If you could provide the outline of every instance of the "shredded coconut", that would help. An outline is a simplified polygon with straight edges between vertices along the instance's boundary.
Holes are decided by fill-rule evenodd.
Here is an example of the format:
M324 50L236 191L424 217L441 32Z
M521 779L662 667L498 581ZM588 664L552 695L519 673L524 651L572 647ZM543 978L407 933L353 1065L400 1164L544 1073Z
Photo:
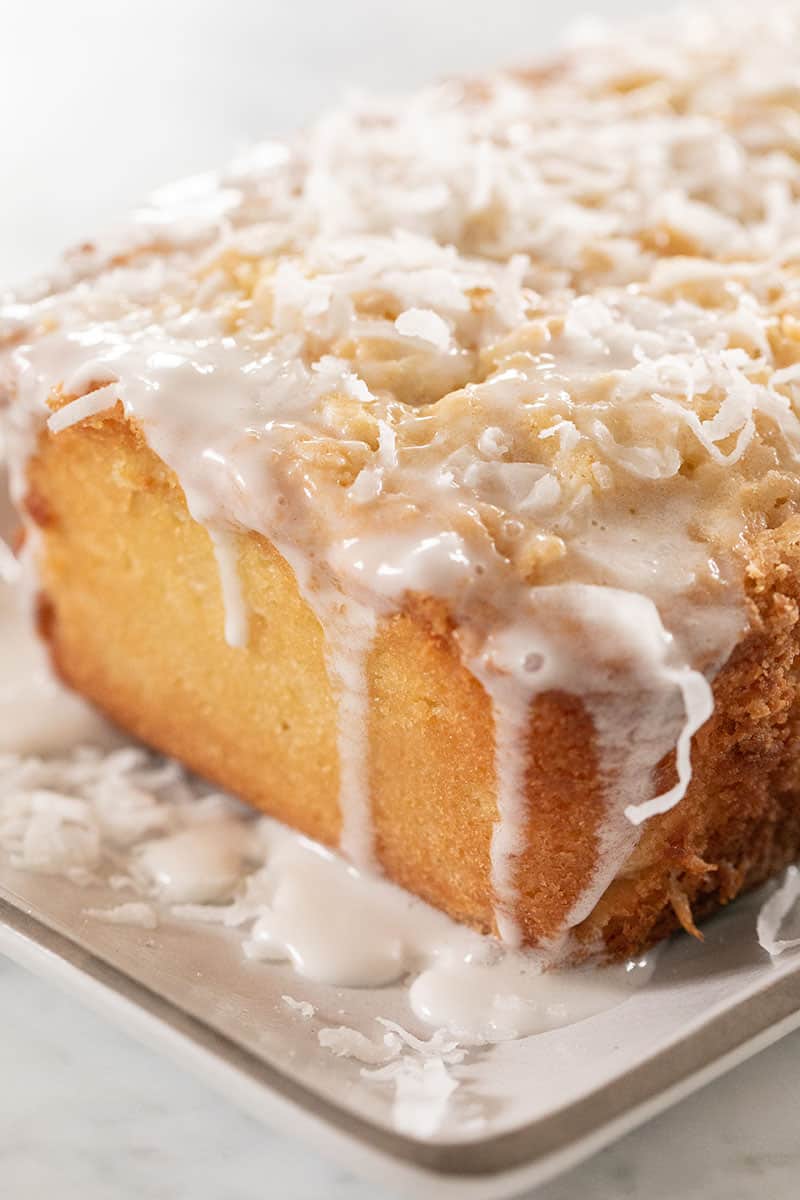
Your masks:
M380 1064L385 1063L394 1057L394 1050L383 1043L375 1043L357 1030L344 1026L324 1028L318 1031L318 1040L321 1047L329 1050L338 1057L354 1058L363 1063L372 1064Z
M464 1061L467 1052L457 1041L443 1030L438 1030L428 1039L418 1038L395 1022L382 1018L376 1019L387 1030L381 1044L371 1040L359 1031L345 1026L322 1029L318 1035L320 1045L340 1057L350 1057L369 1065L361 1068L361 1076L373 1083L390 1085L394 1091L393 1112L395 1125L400 1131L422 1137L431 1137L441 1125L448 1111L450 1099L459 1086L459 1081L452 1073L452 1067Z
M86 915L104 923L135 926L150 930L157 928L158 924L158 915L151 905L141 902L128 902L115 907L105 909L99 908L89 908L85 910Z
M396 318L395 325L399 333L406 337L415 337L431 344L439 350L446 350L450 344L450 331L446 322L436 313L429 309L421 309L413 308L405 311Z
M304 1019L310 1019L315 1015L316 1011L314 1005L307 1001L294 999L291 995L284 994L281 998L285 1005Z
M70 426L105 411L116 403L119 396L119 384L109 384L89 392L82 396L71 400L68 404L54 412L48 419L48 426L52 433L57 433Z
M774 959L785 951L800 946L800 938L782 939L778 936L783 922L794 907L800 894L800 870L795 866L789 866L785 874L782 883L764 903L759 912L757 920L757 939L762 948Z
M432 1137L440 1127L447 1113L452 1095L459 1086L459 1082L452 1074L443 1060L438 1057L413 1058L404 1057L373 1070L362 1069L362 1075L374 1082L390 1084L394 1089L393 1118L399 1131L418 1137Z

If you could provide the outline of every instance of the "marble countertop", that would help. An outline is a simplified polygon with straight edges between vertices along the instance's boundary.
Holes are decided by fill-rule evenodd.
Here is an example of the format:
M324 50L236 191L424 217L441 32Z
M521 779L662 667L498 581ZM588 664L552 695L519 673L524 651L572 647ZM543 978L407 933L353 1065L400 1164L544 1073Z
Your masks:
M57 249L107 224L152 185L215 164L244 142L298 125L349 86L397 88L434 76L527 57L552 41L561 23L588 8L611 16L645 7L645 0L563 0L557 5L526 0L403 0L402 5L377 5L371 0L170 0L69 0L5 0L0 48L0 129L4 185L0 199L0 282L45 268ZM260 1127L178 1068L133 1042L75 1001L0 959L0 1179L8 1200L176 1200L253 1200L264 1195L296 1200L383 1200L381 1193L299 1146ZM797 1195L800 1175L800 1032L784 1041L536 1194L538 1200L622 1200L647 1196L649 1200L786 1200Z
M191 1196L193 1200L394 1200L392 1195L323 1160L314 1152L260 1126L169 1061L152 1053L58 990L0 958L0 1179L14 1181L7 1200L170 1200ZM719 1200L795 1200L800 1176L800 1030L566 1175L536 1191L536 1200Z

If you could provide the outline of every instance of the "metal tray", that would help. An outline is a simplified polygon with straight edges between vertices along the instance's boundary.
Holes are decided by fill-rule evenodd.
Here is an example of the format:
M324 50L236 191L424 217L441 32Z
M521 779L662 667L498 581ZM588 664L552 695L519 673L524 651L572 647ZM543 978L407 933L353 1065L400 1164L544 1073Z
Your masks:
M409 1022L402 987L351 991L310 984L283 965L244 962L234 935L220 929L167 921L155 931L98 923L83 911L112 899L100 888L79 888L65 880L19 872L0 864L0 952L76 993L136 1035L179 1060L257 1117L305 1136L349 1167L420 1196L502 1197L515 1194L564 1170L800 1025L800 956L770 961L755 940L755 919L762 896L745 898L707 925L705 945L680 936L662 950L652 982L617 1008L562 1029L473 1053L454 1071L460 1083L435 1134L424 1138L397 1131L392 1087L362 1076L359 1062L333 1056L316 1038L320 1027L345 1024L374 1036L378 1016ZM315 1017L306 1020L281 999L287 994L315 1005Z

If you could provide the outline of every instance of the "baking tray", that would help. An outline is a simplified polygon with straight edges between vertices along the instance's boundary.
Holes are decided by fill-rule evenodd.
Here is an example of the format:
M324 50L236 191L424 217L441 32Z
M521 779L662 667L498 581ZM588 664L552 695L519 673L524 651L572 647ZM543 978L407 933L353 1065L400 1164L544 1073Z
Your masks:
M681 936L661 950L652 981L617 1008L555 1031L473 1052L451 1071L459 1082L434 1133L423 1137L398 1130L395 1095L390 1083L365 1076L358 1060L336 1057L317 1040L319 1028L346 1025L375 1039L378 1017L397 1020L422 1035L409 1019L403 987L349 990L309 983L284 965L246 962L233 932L169 919L154 930L103 924L86 915L85 909L118 901L102 886L78 887L64 879L30 874L0 863L0 952L72 991L136 1035L186 1065L256 1117L304 1136L348 1167L414 1196L502 1197L517 1194L571 1166L800 1025L800 956L770 960L755 940L755 920L764 893L745 898L707 924L704 945ZM309 1019L283 997L315 1006Z

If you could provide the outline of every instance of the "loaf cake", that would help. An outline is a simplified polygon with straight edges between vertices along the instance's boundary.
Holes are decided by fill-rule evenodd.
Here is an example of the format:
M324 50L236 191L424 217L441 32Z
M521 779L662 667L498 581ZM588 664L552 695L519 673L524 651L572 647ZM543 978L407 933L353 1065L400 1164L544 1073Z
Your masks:
M223 171L162 190L119 233L71 252L50 279L7 298L0 317L13 479L40 630L60 676L131 733L265 811L505 943L570 956L632 954L769 877L800 853L800 291L800 6L776 4L694 11L618 31L585 31L549 64L433 86L411 97L355 99L290 142L261 144Z

